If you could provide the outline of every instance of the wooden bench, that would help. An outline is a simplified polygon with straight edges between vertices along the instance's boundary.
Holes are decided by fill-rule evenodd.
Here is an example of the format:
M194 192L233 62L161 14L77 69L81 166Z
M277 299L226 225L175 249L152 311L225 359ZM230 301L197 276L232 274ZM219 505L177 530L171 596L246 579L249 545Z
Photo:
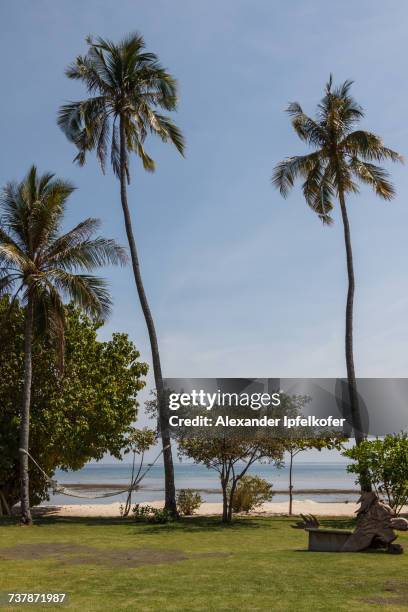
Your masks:
M312 528L306 528L309 534L308 551L331 552L340 552L348 538L353 532L348 530L344 530Z

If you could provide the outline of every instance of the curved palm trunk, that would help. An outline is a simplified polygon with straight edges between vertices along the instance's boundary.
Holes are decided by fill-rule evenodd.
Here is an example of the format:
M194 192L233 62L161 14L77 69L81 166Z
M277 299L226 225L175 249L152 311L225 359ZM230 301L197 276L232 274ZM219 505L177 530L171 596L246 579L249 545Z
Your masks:
M344 193L341 189L339 192L339 198L343 222L348 274L348 287L346 311L345 342L345 351L347 370L349 397L351 414L356 444L360 444L365 438L362 425L357 389L354 363L353 346L353 317L354 299L355 283L351 242L350 229L345 200ZM371 491L371 486L367 479L362 474L361 485L363 491Z
M289 516L292 516L293 512L293 451L290 451L290 456L289 477Z
M30 407L31 399L32 369L32 347L33 325L33 305L31 300L29 299L26 312L24 350L24 375L20 435L20 448L28 452L29 448ZM30 506L29 483L29 476L28 455L20 451L20 466L21 508L21 523L27 525L32 525L32 520Z
M131 254L132 264L137 290L148 331L152 355L153 367L159 410L159 419L163 450L165 478L165 508L173 514L177 514L175 494L174 472L168 421L169 417L165 395L157 337L152 316L143 285L135 240L133 233L131 219L127 199L126 147L123 121L120 118L120 174L121 200L127 236Z

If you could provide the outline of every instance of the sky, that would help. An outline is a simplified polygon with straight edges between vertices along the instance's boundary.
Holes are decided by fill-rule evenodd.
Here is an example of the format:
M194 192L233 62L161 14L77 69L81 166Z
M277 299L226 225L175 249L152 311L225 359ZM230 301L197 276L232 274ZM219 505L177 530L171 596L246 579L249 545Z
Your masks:
M344 377L344 316L347 282L342 226L337 210L333 227L325 228L305 203L298 184L287 201L270 185L273 166L286 156L306 152L305 144L298 140L283 109L296 99L312 115L331 72L336 83L353 79L353 93L366 112L362 127L380 134L387 145L406 156L408 137L407 107L408 77L406 70L408 4L403 0L366 0L331 3L319 0L250 0L120 0L21 0L0 2L0 44L2 57L0 183L23 177L32 163L74 182L77 187L67 211L66 229L88 216L101 217L103 234L126 244L117 181L109 170L103 177L93 155L82 169L72 163L75 151L55 123L59 104L86 96L82 86L64 77L64 67L86 50L85 37L90 33L117 40L132 30L143 34L148 51L154 51L179 82L180 102L175 118L187 141L185 160L171 147L153 139L146 146L158 165L155 175L145 173L136 157L132 162L129 198L146 289L157 326L164 374L169 377ZM355 364L358 377L406 377L408 368L407 270L408 182L406 166L389 166L398 196L390 203L379 200L366 187L348 201L357 283L355 309ZM126 331L139 348L143 361L151 362L148 340L130 269L105 270L114 300L113 314L100 334L105 340L114 331Z

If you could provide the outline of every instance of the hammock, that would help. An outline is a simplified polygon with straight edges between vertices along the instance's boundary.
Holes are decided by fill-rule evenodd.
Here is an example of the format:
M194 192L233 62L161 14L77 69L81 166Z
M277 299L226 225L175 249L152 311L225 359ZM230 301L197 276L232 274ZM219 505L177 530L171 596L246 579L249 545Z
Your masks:
M61 494L72 497L83 499L98 499L107 498L126 493L129 495L134 491L138 490L140 483L158 460L165 449L162 449L153 462L153 463L147 465L147 467L142 474L141 472L143 461L143 453L139 469L135 477L134 475L135 459L135 453L134 453L132 470L131 485L124 489L117 491L104 493L99 495L79 494L73 490L58 484L57 480L50 478L28 451L20 448L19 452L27 455L42 474L54 494Z

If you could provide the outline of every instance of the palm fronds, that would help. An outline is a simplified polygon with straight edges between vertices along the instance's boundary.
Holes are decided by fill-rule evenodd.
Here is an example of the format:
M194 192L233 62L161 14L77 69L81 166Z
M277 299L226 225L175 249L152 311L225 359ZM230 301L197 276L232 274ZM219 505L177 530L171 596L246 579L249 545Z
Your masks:
M93 318L102 319L109 315L111 302L106 282L100 278L86 273L106 265L125 265L127 261L126 251L113 240L94 235L100 224L99 220L90 218L85 220L64 235L60 233L65 205L74 188L69 182L58 179L49 173L39 175L34 165L21 183L7 183L0 197L0 294L8 293L21 294L22 301L33 305L38 329L52 333L62 348L65 323L65 311L64 300L69 299L77 304Z
M58 116L58 124L70 141L74 143L78 151L74 160L82 166L86 160L86 154L90 151L95 151L104 173L108 151L114 173L119 176L120 162L118 123L120 119L125 127L126 156L133 152L140 158L145 169L151 172L155 170L155 163L146 151L145 142L147 135L151 133L160 137L162 141L172 143L183 156L185 145L183 135L169 116L160 114L159 110L172 111L176 109L178 101L176 81L160 63L156 55L146 51L143 37L137 33L132 33L116 44L111 41L100 37L87 37L88 51L86 55L78 57L65 71L68 78L82 81L90 97L81 101L67 103L60 108ZM125 159L127 174L129 180L128 160Z
M290 104L287 111L291 117L292 126L300 139L315 149L309 155L289 157L277 164L273 172L272 181L283 197L287 197L297 177L303 178L303 192L306 202L325 224L330 224L332 219L329 213L333 209L335 196L349 192L358 193L358 185L356 180L372 187L376 194L384 199L391 199L395 192L386 170L372 163L389 160L393 162L403 161L402 156L385 146L381 138L371 132L353 129L364 115L363 110L350 94L352 81L346 81L335 88L331 74L323 97L318 105L315 120L305 114L300 104L296 102Z

